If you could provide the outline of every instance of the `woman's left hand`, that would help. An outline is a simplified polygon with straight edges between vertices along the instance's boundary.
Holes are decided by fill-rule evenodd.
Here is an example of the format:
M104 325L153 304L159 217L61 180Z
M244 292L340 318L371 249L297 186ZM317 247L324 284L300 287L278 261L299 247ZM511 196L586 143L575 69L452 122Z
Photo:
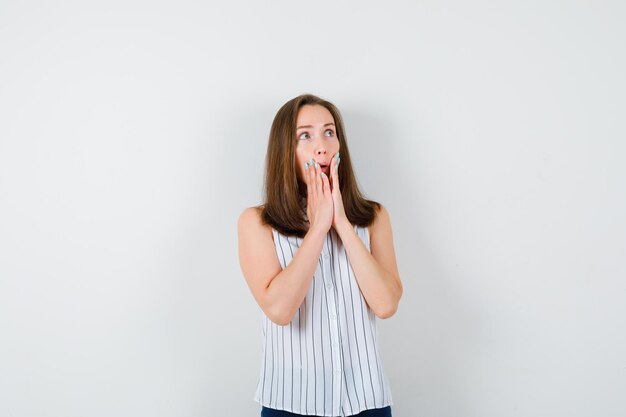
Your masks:
M331 193L334 207L332 225L336 230L339 225L349 222L348 221L344 208L339 184L340 184L338 176L338 166L340 162L339 151L332 159L330 167L330 176L332 189Z

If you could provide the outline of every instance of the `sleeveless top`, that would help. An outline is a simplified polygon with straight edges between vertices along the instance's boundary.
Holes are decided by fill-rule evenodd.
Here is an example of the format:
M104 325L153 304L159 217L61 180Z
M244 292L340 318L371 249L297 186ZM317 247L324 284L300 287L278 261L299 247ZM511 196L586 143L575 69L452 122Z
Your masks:
M367 409L382 408L393 404L388 382L382 367L377 341L376 316L367 304L360 290L341 240L332 227L327 234L311 286L302 304L288 325L281 326L273 322L263 314L263 346L261 373L254 398L262 406L304 415L329 416L350 416ZM303 239L294 236L288 237L271 228L279 261L283 270L297 253ZM367 227L353 226L369 252L370 250L369 232Z

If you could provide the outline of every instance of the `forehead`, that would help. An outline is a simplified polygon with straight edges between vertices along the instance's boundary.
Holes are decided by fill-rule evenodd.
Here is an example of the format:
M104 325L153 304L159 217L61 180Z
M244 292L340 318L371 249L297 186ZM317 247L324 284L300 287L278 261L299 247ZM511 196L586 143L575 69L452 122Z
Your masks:
M297 126L325 124L330 123L334 123L333 117L329 110L323 106L319 105L303 105L299 110L296 124Z

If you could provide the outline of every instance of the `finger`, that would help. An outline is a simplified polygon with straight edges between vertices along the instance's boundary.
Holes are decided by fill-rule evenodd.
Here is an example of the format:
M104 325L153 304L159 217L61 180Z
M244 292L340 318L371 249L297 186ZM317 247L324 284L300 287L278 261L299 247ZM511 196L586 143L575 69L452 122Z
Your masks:
M315 193L318 197L320 195L319 194L322 190L322 184L320 181L320 167L318 163L314 161L313 162L313 167L315 168L313 171L313 181L315 184Z
M330 196L331 190L330 186L329 179L323 171L322 174L323 192L324 196Z
M338 188L339 183L338 178L338 168L340 161L340 157L338 152L336 156L332 161L331 174L331 175L333 183L333 188L334 188L336 184Z
M310 170L313 169L309 166L308 161L306 161L304 167L304 175L303 175L307 189L307 198L309 201L312 195L312 189L310 185Z
M329 171L331 183L332 183L332 175L335 169L336 159L336 155L332 158L331 159L330 167Z
M305 162L303 165L303 179L306 185L308 183L309 168L308 161L305 161Z
M308 188L310 191L309 200L310 198L310 204L313 206L317 198L316 195L315 172L315 168L312 164L310 159L309 162L307 175L308 177Z
M315 202L317 197L316 195L315 172L315 168L311 161L311 160L308 161L309 165L308 170L307 176L308 174L308 185L310 192L310 204L314 207Z
M320 165L316 162L315 163L315 173L316 191L318 195L319 196L323 196L323 191L322 176L321 178L322 173Z

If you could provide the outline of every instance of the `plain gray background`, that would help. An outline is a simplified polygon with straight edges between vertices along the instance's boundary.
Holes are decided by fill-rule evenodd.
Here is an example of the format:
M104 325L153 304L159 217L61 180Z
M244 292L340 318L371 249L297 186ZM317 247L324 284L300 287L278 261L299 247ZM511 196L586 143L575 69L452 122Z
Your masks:
M333 101L343 113L358 180L367 196L383 203L391 214L399 267L405 290L397 316L379 323L383 359L395 399L394 416L463 417L538 416L626 416L626 150L624 121L626 106L626 8L621 1L403 1L251 1L245 2L157 1L57 2L4 0L0 8L0 417L256 416L259 408L252 400L261 362L261 316L238 265L236 221L243 208L260 203L265 152L271 120L284 101L308 91Z

